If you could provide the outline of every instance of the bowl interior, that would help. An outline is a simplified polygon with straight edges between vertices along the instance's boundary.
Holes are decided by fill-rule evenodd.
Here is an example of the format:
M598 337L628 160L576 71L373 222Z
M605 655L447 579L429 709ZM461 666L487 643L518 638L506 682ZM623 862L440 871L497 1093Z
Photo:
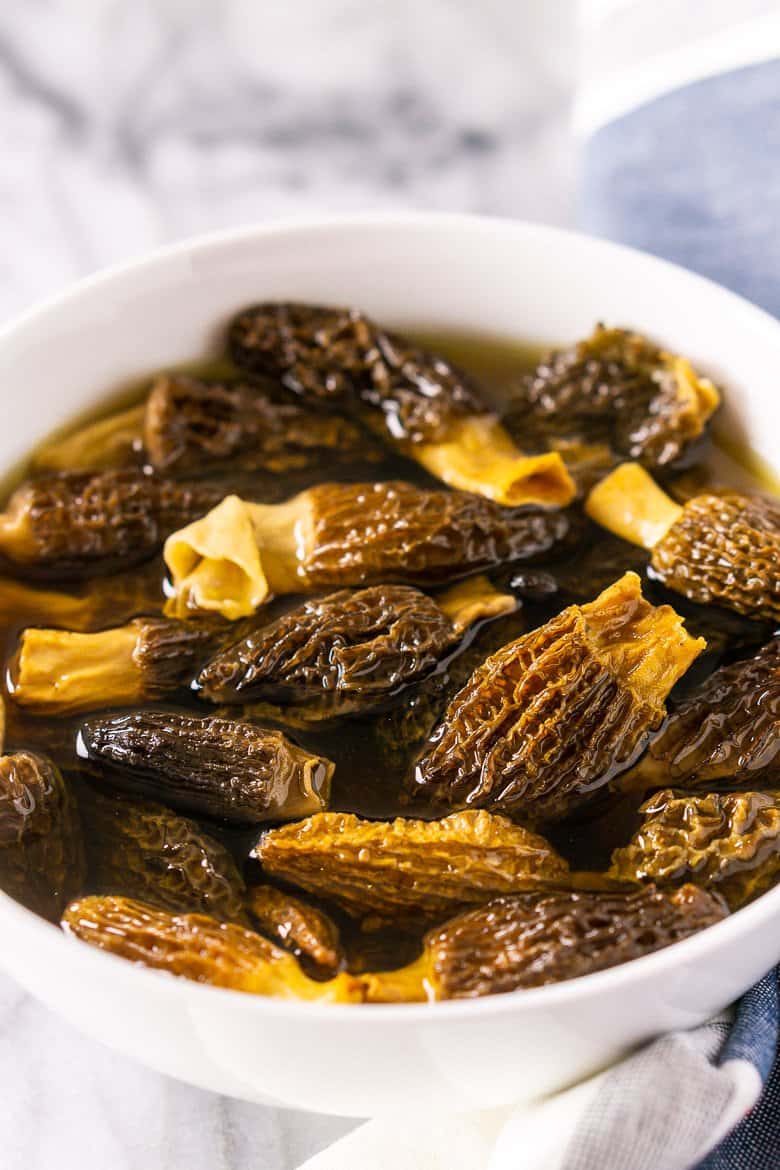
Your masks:
M589 332L597 320L634 327L689 357L727 390L719 428L734 446L750 447L772 465L780 422L780 399L775 388L780 325L767 315L705 280L630 250L553 229L453 216L394 216L284 225L238 232L185 244L89 280L0 331L0 378L5 426L0 429L0 474L11 469L42 438L110 393L160 367L207 358L216 351L226 320L240 307L262 298L355 304L391 327L464 332L543 343L563 343ZM461 1074L465 1089L497 1084L492 1045L501 1045L500 1016L540 1010L540 1029L567 1025L557 1006L579 999L595 1002L603 985L605 1003L628 988L665 984L663 1010L648 1012L641 1029L631 1027L632 1006L595 1019L576 1061L550 1053L549 1088L653 1031L696 1016L680 989L698 986L697 1001L705 1013L723 1005L780 956L772 921L780 920L779 887L740 915L680 947L679 981L669 980L677 949L586 980L482 1003L408 1008L409 1036L394 1033L405 1009L360 1009L361 1023L335 1034L332 1043L344 1047L343 1057L320 1071L316 1055L307 1074L300 1060L291 1065L285 1103L336 1111L374 1112L376 1101L403 1100L439 1070L443 1084ZM150 1039L151 1020L174 1036L168 986L152 1011L158 981L141 972L118 972L116 965L70 942L0 896L0 916L19 945L9 953L8 966L42 996L106 1039L112 1014L109 971L128 996L138 995L121 1047L150 1053L149 1061L187 1079L256 1099L268 1096L260 1070L250 1078L247 1032L236 1084L226 1075L234 1060L225 1043L227 1020L239 1035L248 1016L269 1020L317 1019L319 1030L355 1011L253 1001L251 997L188 986L178 995L185 1028L195 1029L200 1042L219 1049L216 1072L198 1070L198 1056L173 1059L170 1042ZM396 1055L373 1087L364 1075L337 1071L364 1053L371 1028ZM468 1018L495 1019L495 1033L472 1034L471 1048L450 1051L445 1069L440 1055L449 1023ZM742 946L730 972L703 984L696 979L738 947ZM539 1053L529 1035L526 1061L537 1060L528 1084L539 1086ZM318 1096L331 1069L330 1097ZM376 1069L380 1055L374 1045L367 1067ZM416 1075L409 1069L408 1053L420 1064ZM99 987L107 994L98 1019ZM213 1002L213 1019L200 1005ZM359 1089L360 1109L349 1107ZM57 965L57 982L46 973Z

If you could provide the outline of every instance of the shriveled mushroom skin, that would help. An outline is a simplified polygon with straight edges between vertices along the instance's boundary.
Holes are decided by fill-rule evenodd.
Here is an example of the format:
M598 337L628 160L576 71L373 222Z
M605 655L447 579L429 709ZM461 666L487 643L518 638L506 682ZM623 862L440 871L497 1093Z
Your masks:
M499 893L568 883L568 866L543 837L502 817L482 811L465 811L434 822L400 818L390 822L368 821L346 813L326 813L263 833L254 851L266 872L339 904L348 912L359 917L370 912L389 917L402 913L441 914L465 904L481 901Z
M300 898L270 885L258 885L250 889L247 896L247 908L252 919L260 930L278 944L309 964L321 977L334 976L344 964L345 958L337 926L328 915Z
M579 532L579 524L573 513L532 508L506 509L486 498L461 492L426 491L400 481L365 484L322 484L311 489L312 527L310 546L301 567L305 579L313 588L395 582L426 585L447 582L457 576L515 561L525 561L553 555L574 543Z
M79 806L85 831L91 891L136 898L168 910L200 912L225 920L243 921L246 917L243 904L244 882L231 855L223 845L207 834L193 821L156 802L112 794L110 798L93 789L84 788L79 795Z
M679 617L670 606L653 607L642 596L638 577L630 572L588 605L569 607L541 627L508 644L485 661L452 700L421 757L409 785L414 795L455 807L485 807L536 820L555 819L568 814L619 771L629 766L665 715L665 696L705 645L686 635Z
M336 459L365 457L373 451L371 441L362 429L346 419L333 415L314 414L293 403L276 401L263 385L244 383L213 383L181 374L161 375L152 386L146 406L144 422L144 444L151 465L165 474L198 473L210 466L230 462L231 469L262 470L276 473L306 467L325 453Z
M0 889L51 921L58 921L64 905L82 889L85 874L85 864L81 826L75 801L59 770L46 758L28 751L21 751L0 757Z
M698 378L685 360L666 353L646 338L628 330L598 326L592 336L569 348L552 352L521 384L515 399L511 423L513 432L546 435L582 433L589 439L606 441L620 457L635 459L652 468L662 468L678 462L691 443L700 437L718 402L718 393L709 381Z
M28 571L61 578L77 578L133 565L152 556L160 548L166 536L206 512L218 502L222 493L204 485L189 486L127 469L92 473L63 473L42 477L26 483L13 494L4 514L0 515L0 556Z
M691 882L718 889L733 910L765 891L780 875L780 792L749 792L686 794L665 790L655 794L640 808L645 818L630 843L614 852L611 874L619 879L652 881L659 885Z
M62 920L63 930L76 938L135 963L205 984L287 999L317 999L336 1002L358 1001L363 997L359 983L343 973L327 983L319 983L306 977L294 957L259 934L238 924L223 922L203 914L177 914L128 898L105 896L90 896L70 903Z
M225 703L264 699L295 703L297 713L303 705L334 714L366 710L402 687L433 672L441 659L463 636L463 627L436 600L409 586L380 585L352 592L344 590L301 604L271 623L257 624L239 641L220 650L202 669L197 680L201 695L212 702ZM514 606L512 597L498 594L483 577L485 602L483 606L479 588L473 590L472 610L476 619L488 615L492 603L496 614Z
M729 911L719 897L692 885L686 885L669 893L650 886L628 893L553 892L538 897L526 896L502 897L461 915L428 935L426 941L437 999L476 997L555 983L608 968L661 949L723 919Z
M458 419L486 411L476 387L447 361L381 329L358 310L271 302L250 307L235 316L229 330L230 351L235 364L246 371L278 378L285 387L306 400L337 405L356 401L382 410L387 430L395 439L418 443L441 439Z
M279 731L263 729L252 724L210 717L200 718L179 713L151 710L115 717L92 719L81 725L80 750L85 758L104 769L122 788L157 799L176 808L240 823L252 824L303 816L326 807L333 767L330 761L299 748Z
M651 743L647 752L626 782L666 783L681 787L697 787L719 782L750 784L780 778L780 638L773 638L752 657L719 668L687 695L684 701L673 709L662 731Z
M260 698L298 700L349 698L361 706L432 670L454 638L453 625L435 601L414 588L402 586L379 586L352 593L346 589L302 604L277 620L247 634L242 640L218 653L197 676L203 696L217 703Z
M724 605L750 617L780 620L780 504L761 496L729 492L721 494L696 496L686 503L679 518L653 548L651 563L653 570L666 586L701 604Z

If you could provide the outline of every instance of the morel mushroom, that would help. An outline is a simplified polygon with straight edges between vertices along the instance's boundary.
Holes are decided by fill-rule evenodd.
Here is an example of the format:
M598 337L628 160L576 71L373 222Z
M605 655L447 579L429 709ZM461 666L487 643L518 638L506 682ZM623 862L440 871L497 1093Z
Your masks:
M433 672L446 652L451 651L474 622L514 611L517 603L512 595L500 593L481 575L458 584L434 599L409 586L377 586L352 592L344 590L301 604L275 621L252 628L241 640L219 651L201 671L197 680L201 696L217 704L265 699L295 704L298 712L302 704L334 715L366 710L404 686Z
M496 894L568 884L568 865L542 837L504 818L481 811L465 811L434 822L400 818L390 822L371 822L346 813L323 813L297 823L264 832L253 852L268 873L334 902L356 917L372 913L388 917L400 914L440 915L463 905L486 900Z
M590 603L567 608L543 626L508 644L484 662L450 703L408 783L413 793L443 805L488 808L535 820L555 819L566 815L633 762L664 717L666 695L705 646L685 633L681 619L669 605L654 607L642 597L639 577L629 572Z
M582 433L590 441L604 440L619 456L635 459L652 468L664 468L679 461L693 443L704 433L707 423L719 405L720 395L710 380L698 376L685 358L666 352L635 332L598 325L591 336L568 349L552 352L521 382L509 423L515 434L558 436Z
M774 638L751 657L720 668L687 695L683 702L673 709L661 733L652 741L646 754L621 781L625 785L649 788L663 783L688 788L723 782L754 785L758 782L780 777L780 638Z
M167 910L201 912L225 920L246 921L243 900L245 887L232 856L222 844L210 836L194 821L172 811L161 804L112 793L110 797L85 786L79 794L79 807L84 828L89 868L89 882L91 891L137 898Z
M336 924L327 914L296 896L269 885L258 885L250 889L247 896L247 908L251 917L261 932L306 963L321 977L333 977L344 964L345 958Z
M425 491L404 482L363 484L321 483L278 505L247 504L235 496L226 497L211 513L168 538L164 552L175 590L175 611L179 617L198 609L215 611L232 620L251 614L272 595L320 588L400 583L433 585L511 561L526 560L559 551L576 532L576 523L568 512L527 509L505 510L486 498L457 492Z
M585 510L592 519L624 539L652 550L651 565L657 577L669 588L698 603L720 605L755 618L780 620L780 505L762 496L728 492L695 496L681 506L666 495L637 463L620 465L589 494Z
M85 864L81 827L74 799L59 770L46 758L28 751L21 751L0 757L0 888L32 910L56 922L67 902L81 890L85 874Z
M741 792L697 794L680 794L668 789L655 794L640 809L645 818L629 845L614 851L610 874L619 879L652 881L659 885L691 882L718 889L733 910L768 889L780 875L780 792Z
M561 506L571 502L575 488L558 453L523 456L469 378L438 355L430 354L402 337L384 331L359 311L284 303L266 303L250 307L239 314L230 325L229 340L232 358L241 369L272 376L305 400L319 404L360 407L366 419L382 437L452 487L475 492L506 505L531 503Z
M723 901L716 895L689 884L672 891L659 891L652 885L630 892L551 892L540 895L504 896L464 913L427 934L423 956L408 967L399 971L363 976L368 1001L379 1002L434 999L464 999L542 986L599 971L659 950L722 920L729 913Z
M65 473L43 477L26 483L13 494L4 513L0 513L0 555L10 563L31 572L62 578L76 578L100 572L109 572L148 559L160 548L166 536L217 504L220 494L212 488L197 485L192 487L142 474L134 469L94 473Z
M292 955L255 932L235 923L224 922L203 914L180 914L156 908L129 898L106 896L91 896L71 902L62 920L62 928L72 936L91 945L140 965L205 984L283 999L318 1000L326 1002L360 1002L363 997L362 983L343 972L330 981L322 982L308 978Z
M149 394L144 415L144 446L151 466L167 474L197 471L229 461L230 469L261 470L276 473L306 467L326 453L333 459L377 457L377 450L363 429L343 417L308 411L294 403L275 401L261 385L246 383L214 383L179 374L158 376Z
M199 718L175 712L151 710L110 718L98 718L83 723L79 735L79 753L130 792L161 800L175 808L239 823L255 824L267 821L294 819L326 808L334 766L330 761L296 746L284 734L247 723L210 717Z
M136 705L141 702L158 700L189 684L201 663L225 636L224 627L212 622L196 621L183 622L159 617L137 618L123 626L92 633L32 627L22 631L17 649L8 666L8 690L18 705L38 714L70 714L113 706Z

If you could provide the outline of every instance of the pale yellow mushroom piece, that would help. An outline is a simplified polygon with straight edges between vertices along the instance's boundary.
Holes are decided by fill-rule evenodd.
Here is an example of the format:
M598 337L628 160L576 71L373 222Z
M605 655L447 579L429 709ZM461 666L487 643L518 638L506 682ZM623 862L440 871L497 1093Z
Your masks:
M478 493L505 506L532 504L559 507L569 504L576 494L576 487L561 455L557 451L528 456L521 453L499 420L494 415L476 415L455 422L445 438L435 443L408 444L405 452L438 479L456 489Z

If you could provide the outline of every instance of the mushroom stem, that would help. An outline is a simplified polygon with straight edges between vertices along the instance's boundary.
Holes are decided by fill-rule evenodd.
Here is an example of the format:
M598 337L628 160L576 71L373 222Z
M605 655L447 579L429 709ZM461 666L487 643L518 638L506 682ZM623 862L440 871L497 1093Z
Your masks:
M430 954L427 947L421 955L405 967L395 970L367 973L360 976L366 1003L387 1003L420 1002L432 1001L438 998L433 978L433 969Z
M229 496L203 517L169 537L165 544L164 555L176 592L167 611L181 617L198 610L216 612L232 621L250 615L276 593L295 592L302 584L298 577L300 549L304 543L310 506L308 492L303 492L283 504L269 505L247 503L235 495Z
M607 476L590 491L584 509L590 518L619 537L647 549L652 549L665 535L682 514L683 508L674 501L659 487L648 473L638 463L624 463Z
M479 574L456 584L437 596L436 602L450 620L457 633L463 633L476 622L488 618L496 617L514 612L518 604L516 598L511 594L498 591L485 574Z
M39 448L34 457L32 466L35 471L82 471L103 470L138 461L142 447L145 405L141 404L118 412L83 427L63 438L50 442Z
M134 622L126 626L91 634L52 629L28 628L22 632L18 648L8 669L9 692L17 704L38 714L71 714L107 705L132 705L144 698L144 680L140 662L134 656L139 633Z
M560 454L556 452L528 456L520 452L503 426L494 415L475 415L456 422L442 441L430 443L405 444L404 452L433 475L454 488L479 494L506 506L530 504L555 507L566 506L574 497L576 488Z

